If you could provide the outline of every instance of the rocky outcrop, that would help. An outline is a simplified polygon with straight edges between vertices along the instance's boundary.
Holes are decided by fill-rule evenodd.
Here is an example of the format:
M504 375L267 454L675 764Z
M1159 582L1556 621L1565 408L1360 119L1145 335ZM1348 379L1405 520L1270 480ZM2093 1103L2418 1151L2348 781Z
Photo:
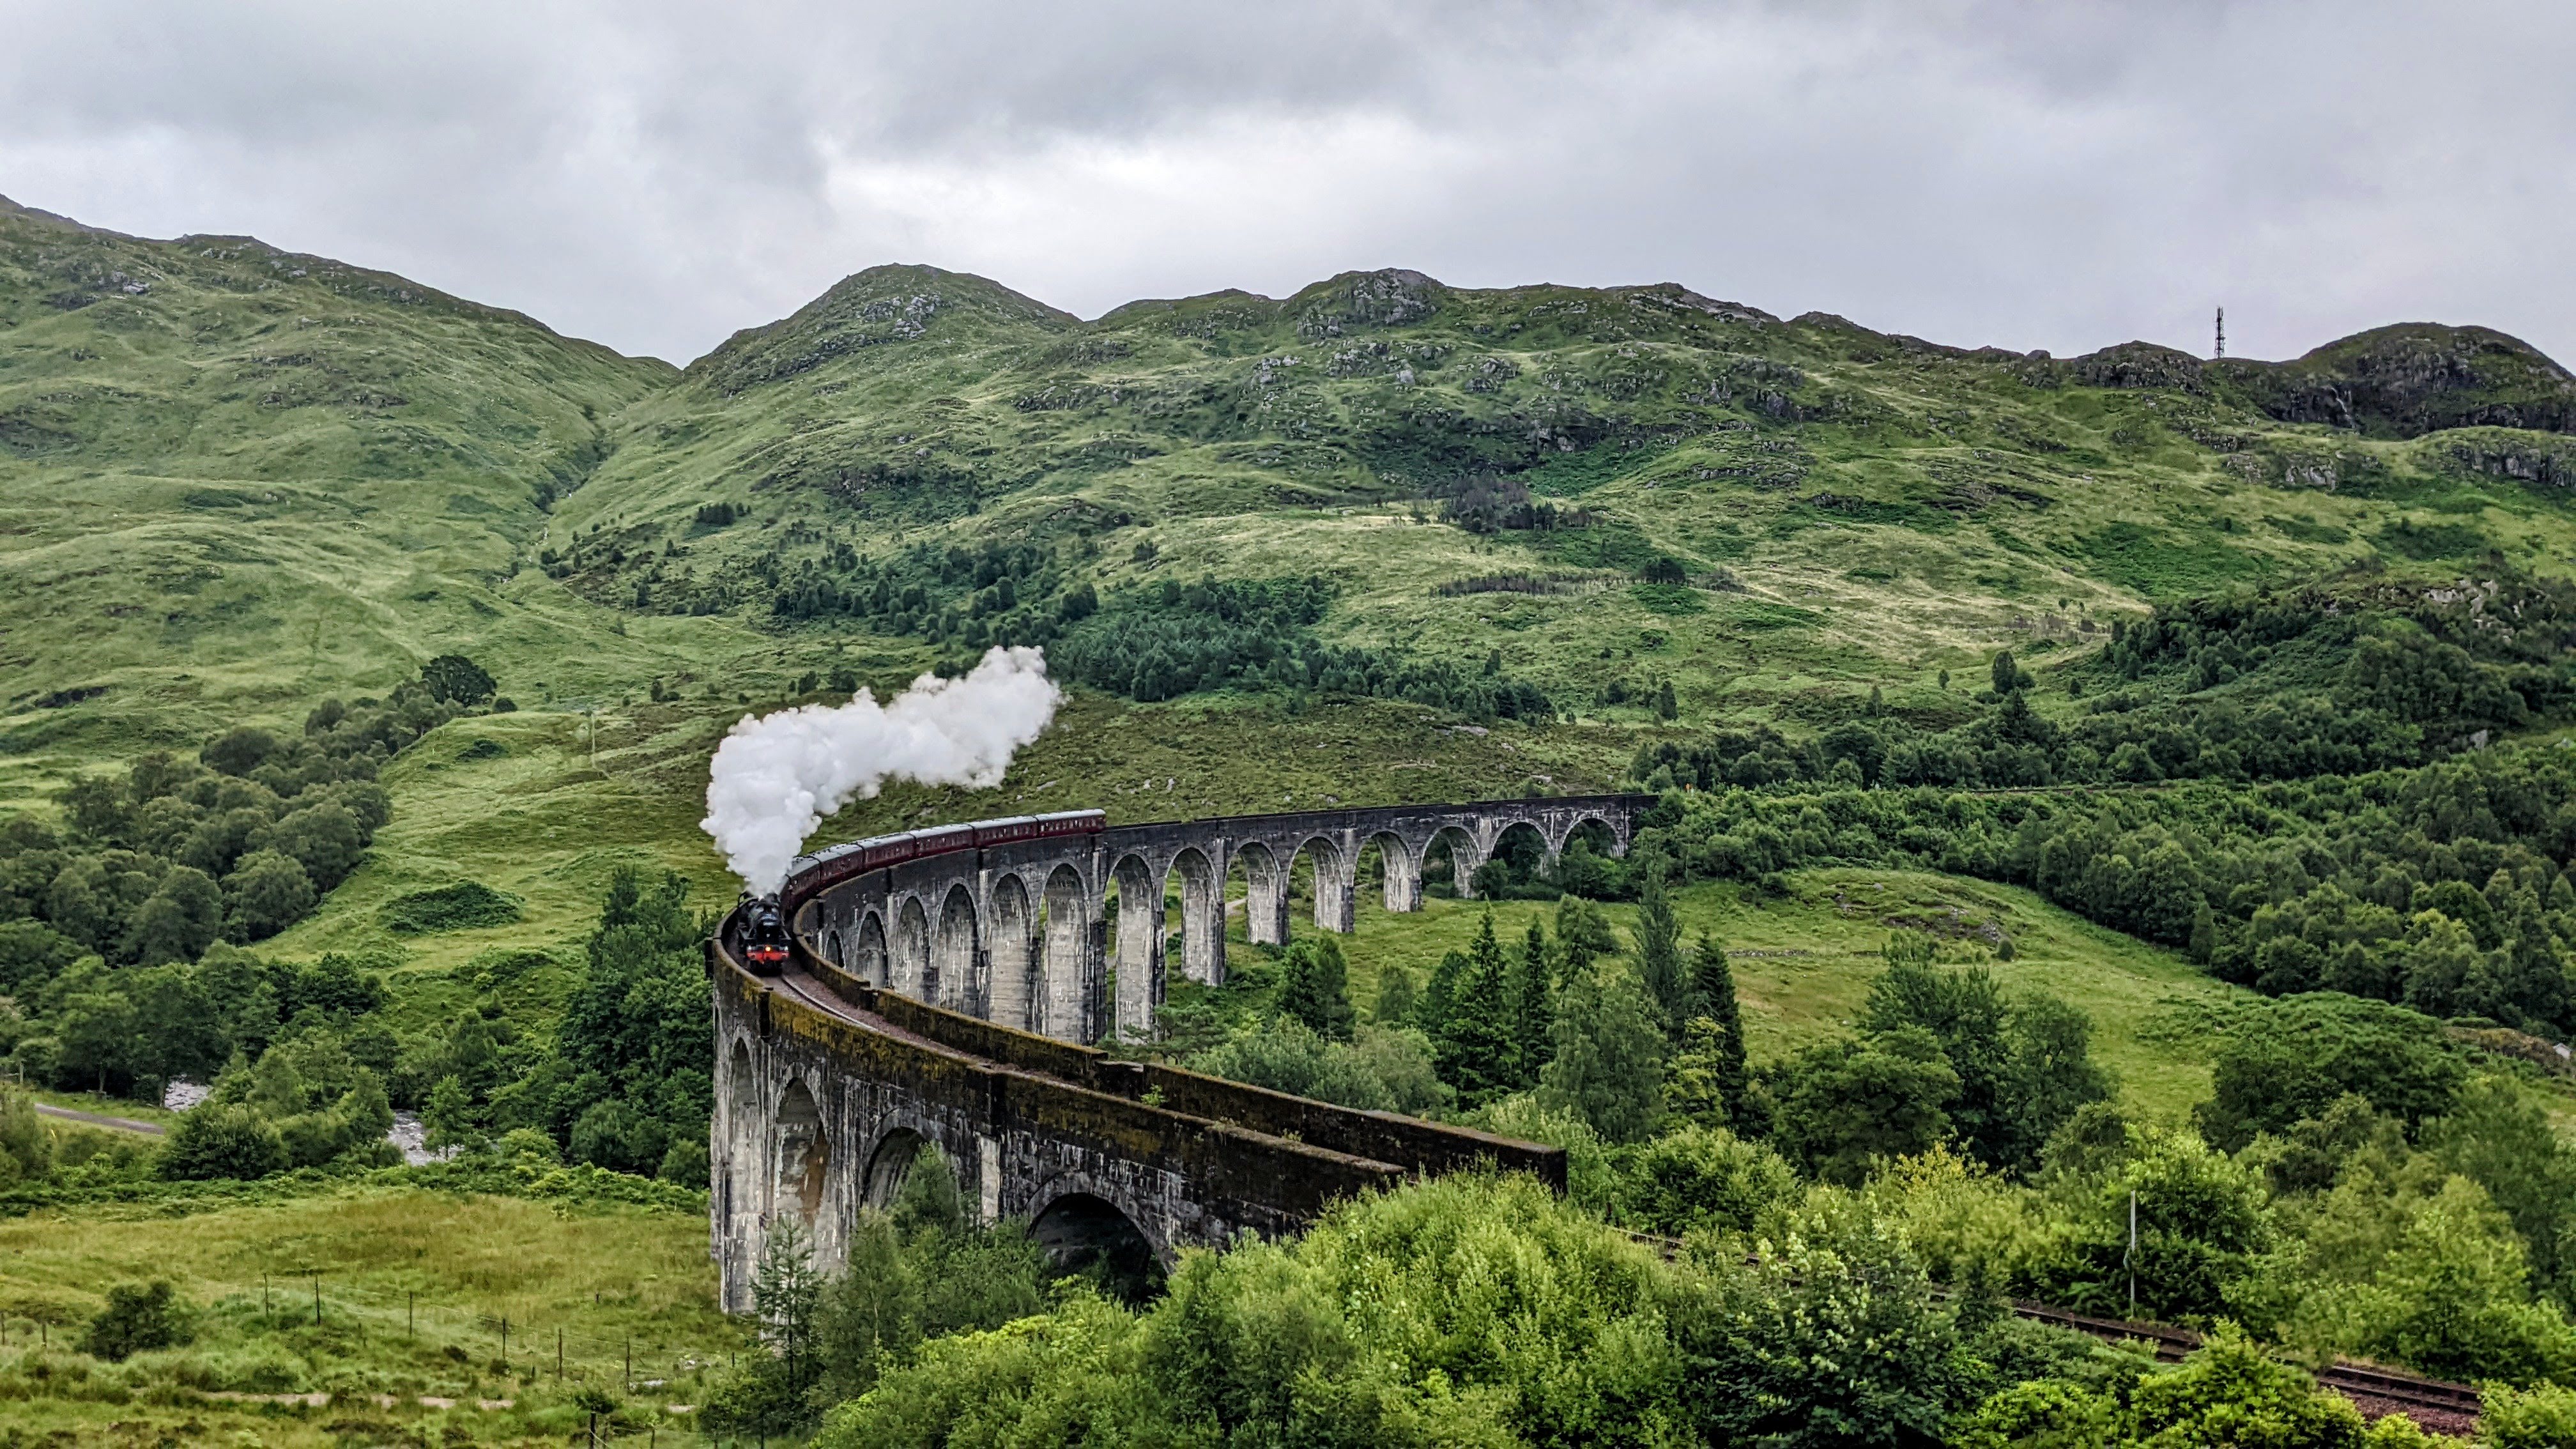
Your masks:
M802 375L840 356L927 336L939 317L978 332L1056 333L1079 324L1078 319L980 277L921 266L878 266L852 275L786 319L737 333L687 370L726 396Z
M2437 460L2459 471L2476 473L2548 488L2576 487L2576 439L2500 429L2467 430L2438 439Z
M2200 359L2180 350L2134 340L2056 364L2070 381L2086 386L2120 389L2160 389L2197 392L2203 387L2203 365Z
M1313 340L1341 336L1352 330L1400 326L1430 318L1437 310L1446 288L1423 273L1396 268L1371 272L1343 274L1300 295L1294 302L1302 305L1296 325L1299 336Z
M2401 323L2333 342L2287 364L2228 362L2209 369L2246 403L2283 422L2326 424L2376 437L2409 438L2447 429L2484 426L2558 433L2576 432L2576 379L2526 343L2488 328Z

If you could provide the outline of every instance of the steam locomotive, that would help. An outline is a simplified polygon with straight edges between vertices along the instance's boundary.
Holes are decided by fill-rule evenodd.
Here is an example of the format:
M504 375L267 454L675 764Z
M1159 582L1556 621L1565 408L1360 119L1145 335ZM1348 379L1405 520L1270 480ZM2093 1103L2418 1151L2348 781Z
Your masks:
M751 899L746 892L747 899L741 920L741 958L756 974L773 975L781 969L789 957L789 937L779 898L775 894Z

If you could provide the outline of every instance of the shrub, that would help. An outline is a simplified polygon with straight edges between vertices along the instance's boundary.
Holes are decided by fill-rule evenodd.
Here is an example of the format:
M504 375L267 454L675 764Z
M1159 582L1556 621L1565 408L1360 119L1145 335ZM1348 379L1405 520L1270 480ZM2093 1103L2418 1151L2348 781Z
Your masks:
M134 1353L170 1347L188 1340L188 1306L177 1298L167 1281L153 1281L148 1287L126 1284L109 1288L106 1307L90 1322L80 1344L84 1352L103 1359L120 1362Z
M182 1116L167 1137L159 1163L159 1175L172 1180L258 1179L286 1169L289 1153L277 1127L247 1106L206 1103Z
M1227 1079L1353 1108L1424 1113L1446 1105L1449 1095L1432 1070L1427 1042L1418 1032L1370 1027L1359 1029L1357 1044L1337 1042L1320 1035L1291 1015L1246 1026L1220 1045L1189 1060L1188 1067Z
M2480 1441L2485 1449L2561 1449L2576 1442L2576 1388L2546 1384L2522 1392L2500 1385L2486 1388L2480 1420Z
M1796 1199L1802 1189L1789 1165L1765 1146L1740 1140L1722 1128L1692 1125L1639 1145L1613 1150L1612 1163L1617 1176L1615 1220L1635 1231L1674 1237L1700 1230L1749 1231L1767 1208Z
M420 679L434 697L444 703L471 704L491 697L496 691L496 682L490 674L470 659L460 655L450 654L435 657L421 667Z
M2195 1110L2198 1124L2213 1145L2231 1151L2243 1147L2259 1131L2283 1132L2298 1120L2321 1116L2337 1098L2352 1092L2405 1123L2411 1134L2425 1120L2447 1114L2467 1074L2440 1037L2438 1024L2418 1014L2376 1002L2321 994L2289 1000L2249 1016L2233 1033L2214 1064L2213 1097Z
M440 887L409 892L386 903L378 913L388 929L406 933L427 933L491 927L513 923L522 918L518 899L471 880Z

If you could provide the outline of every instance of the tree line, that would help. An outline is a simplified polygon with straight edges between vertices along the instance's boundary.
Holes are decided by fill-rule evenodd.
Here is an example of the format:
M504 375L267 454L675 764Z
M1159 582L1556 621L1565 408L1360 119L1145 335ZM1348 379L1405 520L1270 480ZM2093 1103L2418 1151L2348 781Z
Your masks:
M58 825L23 814L0 824L0 990L17 1008L0 1026L7 1064L23 1079L77 1089L150 1095L179 1077L207 1080L239 1049L257 1057L308 1006L355 1011L354 966L339 956L307 968L265 962L237 948L266 939L302 919L355 869L392 808L375 775L384 762L460 711L494 702L491 677L460 656L441 656L383 700L326 701L310 712L299 735L242 725L213 736L191 759L154 751L116 775L84 775L63 792Z
M2576 855L2576 767L2558 750L2501 746L2426 766L2235 788L2209 783L2151 793L1976 794L1837 786L1669 792L1647 820L1631 856L1658 860L1682 878L1763 882L1786 870L1830 861L1930 869L2029 886L2096 923L2188 951L2222 977L2278 995L2326 988L2563 1038L2576 1026L2567 952L2576 944L2576 888L2558 864Z
M557 1021L548 1029L515 1022L502 996L556 963L543 952L496 952L476 974L482 997L438 1025L409 1029L396 1020L374 963L333 952L309 964L266 958L218 941L196 961L116 968L85 955L16 997L21 1014L5 1024L9 1064L31 1081L157 1100L164 1084L182 1079L211 1084L207 1099L179 1116L162 1151L141 1168L167 1180L258 1179L301 1168L375 1168L401 1161L385 1139L395 1107L419 1112L430 1149L476 1159L496 1151L513 1160L539 1148L542 1157L704 1188L713 1055L707 1030L708 990L696 951L710 923L689 909L685 878L620 869L613 874Z
M1337 590L1323 577L1158 579L1104 592L1080 568L1097 555L1097 543L988 540L975 546L918 544L877 558L818 533L811 556L761 553L721 583L677 570L672 552L627 554L622 545L581 538L552 568L566 575L586 567L622 568L637 575L629 598L621 584L616 602L678 613L750 606L783 623L845 620L884 634L922 638L968 657L992 646L1044 646L1057 676L1146 704L1221 689L1409 700L1479 719L1552 717L1553 707L1543 690L1503 673L1498 657L1448 661L1391 649L1334 646L1315 634ZM1138 544L1138 562L1152 561L1151 542Z
M2576 685L2562 656L2576 629L2566 586L2506 575L2482 584L2352 582L2285 593L2249 592L2163 605L2144 622L2114 621L2107 647L2054 673L2073 703L2055 717L2032 703L2039 681L2006 650L1992 660L1989 690L1912 721L1889 709L1878 689L1850 716L1798 741L1766 726L1715 731L1693 747L1667 742L1642 750L1633 769L1638 780L1702 790L1804 783L1879 787L2010 788L2201 779L2253 784L2412 767L2481 747L2563 715Z

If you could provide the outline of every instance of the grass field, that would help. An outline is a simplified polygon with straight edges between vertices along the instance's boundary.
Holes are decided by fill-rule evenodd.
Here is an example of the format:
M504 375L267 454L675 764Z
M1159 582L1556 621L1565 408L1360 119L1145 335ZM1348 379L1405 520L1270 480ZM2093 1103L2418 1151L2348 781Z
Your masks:
M376 1442L559 1442L586 1422L568 1401L587 1382L621 1401L619 1433L684 1429L708 1367L744 1350L743 1330L717 1313L703 1215L677 1212L568 1210L519 1199L375 1188L346 1188L175 1217L100 1207L0 1221L0 1305L10 1343L0 1354L0 1436L75 1430L74 1443L228 1442L291 1446ZM100 1308L109 1285L164 1280L197 1310L194 1342L103 1367L62 1351L65 1338ZM512 1337L505 1365L498 1326L506 1316ZM331 1395L327 1406L283 1401L301 1395Z

